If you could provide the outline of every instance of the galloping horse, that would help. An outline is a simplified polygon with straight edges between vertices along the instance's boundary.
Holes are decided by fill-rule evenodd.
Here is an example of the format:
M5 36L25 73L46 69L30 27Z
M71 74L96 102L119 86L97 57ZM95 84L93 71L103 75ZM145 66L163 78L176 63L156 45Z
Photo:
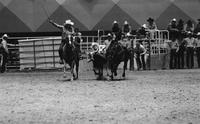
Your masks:
M65 44L63 48L63 52L64 66L64 77L66 77L66 69L67 63L70 67L70 70L72 75L71 77L71 81L78 79L79 63L80 58L79 57L79 52L78 48L75 47L74 43L69 41L69 39L67 39Z
M113 80L114 76L117 76L117 69L120 63L123 62L124 62L123 68L123 72L122 77L125 78L125 73L128 61L130 57L130 52L127 48L123 46L119 43L115 41L116 42L111 43L111 44L107 50L106 55L106 56L108 63L108 67L109 67L111 71L111 75L110 76L111 80Z

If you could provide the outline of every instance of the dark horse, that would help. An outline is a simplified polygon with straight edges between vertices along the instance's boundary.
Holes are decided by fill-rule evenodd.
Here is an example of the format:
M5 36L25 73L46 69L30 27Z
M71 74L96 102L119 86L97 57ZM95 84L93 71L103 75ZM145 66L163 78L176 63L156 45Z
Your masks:
M63 48L63 52L64 66L64 77L66 77L66 69L67 63L70 67L70 70L72 75L71 77L71 81L78 79L79 63L80 58L79 55L79 49L76 47L75 46L72 41L72 43L71 43L67 40Z
M118 67L121 62L124 62L123 68L123 72L122 76L124 79L126 74L125 73L127 66L128 61L130 58L130 50L129 50L125 47L123 46L119 43L115 41L112 41L111 45L108 48L106 52L106 57L108 62L108 66L111 72L111 73L110 77L112 81L115 75L116 77L117 75L117 71Z

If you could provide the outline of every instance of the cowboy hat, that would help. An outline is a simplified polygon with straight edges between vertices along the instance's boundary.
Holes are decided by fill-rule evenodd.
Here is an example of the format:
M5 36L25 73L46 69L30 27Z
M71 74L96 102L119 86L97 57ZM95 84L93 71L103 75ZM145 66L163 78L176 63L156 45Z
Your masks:
M147 28L147 25L145 24L142 25L143 28Z
M173 17L172 22L176 22L176 18L174 18Z
M9 35L5 34L1 37L4 38L8 38L8 36Z
M154 20L154 19L150 17L146 20L149 22L153 22Z
M116 24L114 23L119 23L115 20L113 23Z
M64 24L74 25L74 23L70 20L66 20Z
M124 21L124 24L127 25L128 23L128 21Z
M109 33L106 35L112 37L111 33Z

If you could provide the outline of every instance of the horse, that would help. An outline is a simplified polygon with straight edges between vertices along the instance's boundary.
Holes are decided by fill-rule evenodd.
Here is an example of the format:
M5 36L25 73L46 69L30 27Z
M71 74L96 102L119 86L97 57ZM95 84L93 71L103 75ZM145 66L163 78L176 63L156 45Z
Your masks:
M110 77L112 81L114 78L114 76L117 76L117 70L120 63L122 62L124 63L123 67L123 71L122 76L124 79L126 75L125 73L127 66L128 60L129 60L131 55L131 51L118 42L113 40L111 44L108 48L106 52L106 57L108 62L108 66L111 72L111 73Z
M67 63L70 67L71 75L71 81L76 80L78 79L79 63L80 59L79 54L79 49L76 47L75 46L73 42L69 42L69 41L68 39L63 47L63 52L64 68L63 66L64 72L64 78L66 77L66 73Z

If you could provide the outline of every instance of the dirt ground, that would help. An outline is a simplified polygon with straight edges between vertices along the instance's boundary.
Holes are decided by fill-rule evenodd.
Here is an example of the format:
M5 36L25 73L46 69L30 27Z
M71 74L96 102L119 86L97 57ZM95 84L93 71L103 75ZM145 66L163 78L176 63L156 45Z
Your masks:
M40 72L18 73L10 73L0 74L0 124L200 124L200 70L195 69L193 70L177 70L143 71L139 71L127 72L127 76L126 80L106 81L96 81L93 73L89 71L81 72L79 80L72 82L62 80L62 72Z

